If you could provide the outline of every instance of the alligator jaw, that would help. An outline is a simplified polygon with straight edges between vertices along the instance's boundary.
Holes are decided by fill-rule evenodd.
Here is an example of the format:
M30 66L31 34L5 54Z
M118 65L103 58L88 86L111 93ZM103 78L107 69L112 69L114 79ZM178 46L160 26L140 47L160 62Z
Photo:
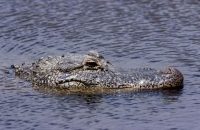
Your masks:
M73 83L77 84L75 86L78 84L80 84L78 86L82 85L85 86L89 86L87 87L91 86L95 86L99 84L95 83L89 83L85 81L80 79L76 79L76 76L67 76L65 79L61 79L57 81L56 80L56 85L63 85L68 84L68 86L74 86Z

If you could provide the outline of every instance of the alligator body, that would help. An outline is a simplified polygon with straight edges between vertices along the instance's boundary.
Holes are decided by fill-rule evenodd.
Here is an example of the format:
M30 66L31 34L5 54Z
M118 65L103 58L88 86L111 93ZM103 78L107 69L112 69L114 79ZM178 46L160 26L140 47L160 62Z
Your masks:
M47 86L55 88L62 88L70 90L74 90L80 88L85 90L89 89L94 90L92 89L104 90L109 89L120 90L125 89L129 90L156 89L179 89L183 87L183 76L180 71L174 68L167 68L163 70L158 70L151 68L140 68L131 70L129 74L118 71L102 56L98 53L93 51L85 55L71 54L64 56L42 58L30 64L24 64L20 66L14 65L13 66L16 75L26 80L31 81L34 85L38 85Z

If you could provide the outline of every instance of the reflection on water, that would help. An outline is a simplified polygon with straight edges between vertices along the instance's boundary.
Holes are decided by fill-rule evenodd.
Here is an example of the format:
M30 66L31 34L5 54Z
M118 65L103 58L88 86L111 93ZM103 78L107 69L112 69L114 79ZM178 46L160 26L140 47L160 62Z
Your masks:
M0 0L0 7L0 100L0 129L11 129L15 130L32 129L102 129L176 129L199 129L198 121L200 120L199 88L200 56L200 19L199 15L200 11L200 2L196 0L164 0L154 0L150 1L142 0L98 0L94 1L86 0L59 0L55 1L51 0L37 0L33 1L27 0ZM89 95L85 94L79 95L76 94L66 95L34 90L31 84L14 77L12 71L8 68L12 64L20 64L24 62L31 61L43 56L52 55L61 55L67 52L73 52L84 53L92 49L96 49L101 53L115 65L125 69L137 67L149 67L162 68L165 66L175 66L183 72L185 80L183 91L142 92L133 92L106 94Z

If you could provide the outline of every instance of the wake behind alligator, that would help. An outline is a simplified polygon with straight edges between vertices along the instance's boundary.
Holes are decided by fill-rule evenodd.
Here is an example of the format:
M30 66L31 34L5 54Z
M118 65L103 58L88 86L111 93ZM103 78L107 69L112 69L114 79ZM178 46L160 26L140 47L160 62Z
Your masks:
M65 89L71 91L85 91L89 90L93 91L97 90L99 91L122 90L129 90L127 91L136 90L151 90L158 89L156 90L165 89L179 89L183 87L183 76L181 72L175 68L169 67L165 69L161 70L157 70L152 68L140 68L132 69L130 73L127 74L117 70L116 68L99 53L94 51L90 51L89 53L84 55L78 54L69 54L61 56L53 56L55 57L50 56L45 58L41 58L32 63L27 63L20 65L11 65L15 72L15 75L19 77L28 81L32 82L34 86L46 86L50 88L58 88Z

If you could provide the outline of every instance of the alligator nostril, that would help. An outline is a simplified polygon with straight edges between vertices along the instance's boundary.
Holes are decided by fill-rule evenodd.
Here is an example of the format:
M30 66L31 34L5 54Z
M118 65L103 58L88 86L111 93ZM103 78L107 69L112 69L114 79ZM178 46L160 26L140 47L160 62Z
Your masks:
M15 69L16 67L14 64L10 66L12 69Z

